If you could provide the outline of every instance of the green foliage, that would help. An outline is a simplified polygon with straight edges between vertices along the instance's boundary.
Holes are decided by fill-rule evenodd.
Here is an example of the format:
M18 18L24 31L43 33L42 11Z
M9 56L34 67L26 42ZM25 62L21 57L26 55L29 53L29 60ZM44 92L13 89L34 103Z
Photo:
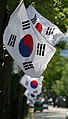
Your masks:
M53 5L52 7L53 3L53 0L48 0L50 1L46 0L47 1L43 0L44 1L39 0L41 1L36 1L36 6L35 6L38 11L45 17L51 21L54 22L54 18Z
M55 83L52 84L51 92L57 96L59 96L63 93L59 91L63 88L63 84L62 86L60 80L56 80Z
M63 32L66 32L66 29L64 29L68 27L67 23L68 24L66 20L68 16L68 7L66 7L66 4L64 4L63 0L54 0L54 5L53 9L55 13L55 15L56 23ZM62 27L63 25L64 27L65 28ZM66 2L67 4L67 1Z
M67 43L66 45L67 42L65 40L64 38L64 40L59 42L56 46L59 48L64 49L67 47Z
M64 69L62 73L61 84L63 84L63 88L62 91L63 89L63 94L66 96L68 96L68 59L66 59L66 63L64 67Z
M35 3L35 0L27 0L29 1L25 0L24 1L24 3L26 7L27 8L30 4Z
M64 65L62 73L62 76L60 80L56 80L55 83L52 84L52 87L51 92L55 94L56 96L60 96L60 95L64 96L68 96L68 62ZM67 60L68 60L68 59L67 58Z
M62 73L63 67L65 63L64 58L60 56L60 49L59 50L58 48L56 52L52 59L48 65L47 69L45 70L43 74L44 74L45 79L43 83L45 84L47 90L50 91L52 85L56 80L60 80L61 76L62 78Z
M40 1L42 0L38 0L34 3L36 3L35 6L36 8L41 14L52 22L56 24L61 30L61 31L66 32L67 30L66 29L68 28L68 24L67 20L68 16L68 8L66 7L66 3L65 5L61 0L51 0L47 1L49 0L44 1L46 0Z
M7 0L7 8L10 12L11 13L12 13L20 2L22 0Z

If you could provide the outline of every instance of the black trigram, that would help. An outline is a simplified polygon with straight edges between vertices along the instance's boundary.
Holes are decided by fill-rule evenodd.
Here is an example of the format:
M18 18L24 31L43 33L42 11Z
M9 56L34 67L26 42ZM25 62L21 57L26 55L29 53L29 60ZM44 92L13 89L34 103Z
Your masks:
M29 29L30 27L30 22L31 21L27 20L22 22L22 26L23 30Z
M47 45L38 43L37 46L37 55L44 56L45 50L45 46Z
M28 86L29 82L27 81L26 80L25 85Z
M33 94L37 94L38 92L38 90L34 90L33 93Z
M34 18L31 19L32 23L35 24L37 19L37 17L35 13Z
M48 27L46 33L46 35L52 35L55 29L55 28Z
M32 63L32 61L28 61L30 62L24 62L23 64L23 68L24 66L25 70L27 70L31 68L35 68L34 67Z
M7 44L8 45L14 47L16 39L17 36L12 34L11 35Z

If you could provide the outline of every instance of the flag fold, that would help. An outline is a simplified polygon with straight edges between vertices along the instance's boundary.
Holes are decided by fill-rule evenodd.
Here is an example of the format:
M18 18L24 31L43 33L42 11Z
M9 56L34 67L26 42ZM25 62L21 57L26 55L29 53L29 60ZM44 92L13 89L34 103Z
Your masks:
M10 54L17 64L21 69L24 73L32 77L38 77L36 78L40 77L43 72L46 68L48 64L53 56L56 50L54 47L47 42L46 38L43 37L34 27L30 19L29 18L25 8L24 3L21 3L10 17L10 19L8 25L5 30L3 37L3 43L6 48Z

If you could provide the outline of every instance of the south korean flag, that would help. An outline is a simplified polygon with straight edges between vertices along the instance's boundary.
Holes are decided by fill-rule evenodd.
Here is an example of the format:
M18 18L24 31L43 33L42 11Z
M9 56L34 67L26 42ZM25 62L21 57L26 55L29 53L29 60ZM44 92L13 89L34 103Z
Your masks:
M24 5L24 3L20 3L20 4L13 13L10 17L10 19L8 25L5 30L3 37L3 43L6 48L10 54L17 64L21 69L24 73L32 77L40 77L44 70L46 69L47 65L53 56L56 50L56 49L47 42L45 38L43 38L39 32L34 28L32 23L29 19L27 14L26 9Z
M27 98L27 104L32 104L30 103L34 104L36 102L37 98L38 97L28 91L27 89L24 94Z
M33 78L25 74L21 79L20 83L26 88L29 92L30 93L36 96L41 93L42 89L42 86L43 76L39 77L41 78Z
M34 26L39 32L42 36L46 38L49 43L54 46L58 43L59 43L59 41L66 39L65 36L56 25L52 23L47 19L45 18L37 11L36 10L31 4L27 9L27 11L28 15L32 22Z

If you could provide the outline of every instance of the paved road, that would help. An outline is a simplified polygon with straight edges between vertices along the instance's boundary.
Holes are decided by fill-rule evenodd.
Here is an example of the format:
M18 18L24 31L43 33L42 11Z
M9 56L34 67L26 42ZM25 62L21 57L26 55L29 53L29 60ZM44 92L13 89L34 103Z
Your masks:
M67 109L57 108L49 107L49 109L47 110L43 110L43 112L38 112L40 111L35 112L34 117L34 119L65 119L65 116Z

